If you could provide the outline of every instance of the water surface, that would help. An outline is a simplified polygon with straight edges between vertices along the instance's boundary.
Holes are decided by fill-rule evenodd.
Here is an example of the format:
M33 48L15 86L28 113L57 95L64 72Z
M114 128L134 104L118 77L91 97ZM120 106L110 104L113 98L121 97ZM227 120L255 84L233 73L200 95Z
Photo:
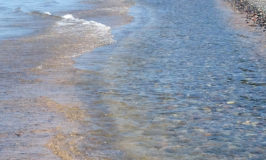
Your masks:
M134 22L126 26L113 31L117 42L110 46L100 48L89 54L83 55L77 59L76 67L88 71L88 75L84 77L84 83L77 85L78 90L85 90L82 100L88 104L87 109L91 116L92 125L86 126L88 144L83 145L93 148L93 152L86 151L88 155L105 155L112 159L263 159L265 155L265 116L266 66L265 59L259 56L259 45L255 44L256 34L247 30L237 30L228 24L230 13L222 10L214 0L199 1L171 0L137 0L136 5L131 9L131 13L135 18Z
M84 9L88 10L91 6L87 4L81 4L79 0L66 0L68 1L60 0L48 0L44 1L40 0L13 0L9 1L1 1L0 4L0 40L5 39L15 38L19 36L23 36L34 33L40 31L52 22L46 17L42 13L48 12L54 14L58 14L66 12L70 12L76 10L80 10Z
M262 32L234 26L230 21L234 16L232 12L224 8L214 0L201 1L197 0L136 0L129 14L135 19L127 15L128 7L132 6L131 2L120 0L109 0L101 1L89 0L83 1L71 0L67 1L57 0L39 1L28 0L22 1L0 2L0 155L0 159L151 159L166 160L185 159L253 159L259 160L265 158L265 135L266 73L265 52L265 43L260 40Z

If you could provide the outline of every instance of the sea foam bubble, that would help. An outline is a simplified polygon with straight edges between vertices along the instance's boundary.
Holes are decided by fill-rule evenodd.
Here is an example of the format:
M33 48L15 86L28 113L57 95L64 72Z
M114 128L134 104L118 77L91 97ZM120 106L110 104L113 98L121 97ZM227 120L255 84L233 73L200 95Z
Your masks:
M110 32L111 29L112 28L101 23L94 21L89 21L82 19L77 18L75 17L71 14L66 14L60 17L62 18L61 20L57 22L57 26L62 28L62 33L64 29L69 30L76 30L74 29L81 31L90 30L94 30L96 34L97 33L101 35L105 34Z
M69 19L74 20L75 19L73 15L71 14L67 14L61 17L64 19Z
M49 12L43 12L43 14L51 16L52 14Z

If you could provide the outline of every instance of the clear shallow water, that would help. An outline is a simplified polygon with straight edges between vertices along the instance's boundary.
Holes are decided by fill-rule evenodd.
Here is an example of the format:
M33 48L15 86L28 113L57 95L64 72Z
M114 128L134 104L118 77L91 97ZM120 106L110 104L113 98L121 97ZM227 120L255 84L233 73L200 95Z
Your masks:
M195 0L188 1L182 0L178 1L172 0L143 0L136 2L136 6L131 10L131 14L135 17L135 21L131 24L113 31L117 40L115 44L97 49L93 52L82 56L77 59L76 67L87 71L88 75L84 75L84 82L76 84L82 100L85 104L91 118L90 124L83 124L83 129L86 139L82 147L89 157L108 157L112 159L265 159L265 120L266 64L264 58L257 56L259 49L255 43L253 33L246 31L238 31L229 26L226 20L231 16L218 8L216 2L212 0L201 1Z
M1 109L0 158L14 159L56 159L55 157L79 159L205 159L265 159L265 96L266 70L265 58L259 56L263 50L258 42L257 33L246 30L236 30L226 21L231 18L230 13L219 8L214 0L199 1L195 0L136 0L136 6L131 9L131 15L135 17L134 22L122 27L117 27L131 20L128 16L123 19L120 12L125 13L126 8L116 0L105 1L91 11L87 11L89 5L75 1L56 1L23 1L1 2L0 19L0 40L45 29L43 33L13 41L4 41L0 48L1 82L0 100ZM76 69L73 69L70 57L74 57L95 47L110 44L112 37L107 26L89 21L92 19L117 28L112 31L117 43L97 49L76 59ZM49 11L54 15L65 15L66 17L47 16L41 13ZM98 4L93 0L87 3ZM68 13L73 14L75 18L71 17Z
M112 36L110 32L110 27L104 25L93 21L82 19L82 15L87 15L92 6L86 3L82 4L77 1L66 1L71 2L66 5L61 3L49 5L40 1L14 1L1 4L7 8L7 15L0 11L1 18L0 28L3 32L0 33L0 121L0 159L46 159L70 159L72 156L71 152L75 151L76 130L80 126L74 122L79 120L83 112L79 108L79 102L72 83L77 77L72 79L73 75L77 71L72 67L73 62L71 58L91 50L96 47L108 44L112 41ZM69 86L63 85L66 80L70 80ZM14 13L13 11L18 5L19 7ZM82 158L72 158L75 159L84 159Z

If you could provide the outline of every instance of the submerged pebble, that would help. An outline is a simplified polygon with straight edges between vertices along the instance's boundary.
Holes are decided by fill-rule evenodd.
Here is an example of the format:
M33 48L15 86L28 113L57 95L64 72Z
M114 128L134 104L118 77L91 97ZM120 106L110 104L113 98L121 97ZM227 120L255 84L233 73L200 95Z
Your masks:
M227 101L226 103L229 105L235 104L235 101Z

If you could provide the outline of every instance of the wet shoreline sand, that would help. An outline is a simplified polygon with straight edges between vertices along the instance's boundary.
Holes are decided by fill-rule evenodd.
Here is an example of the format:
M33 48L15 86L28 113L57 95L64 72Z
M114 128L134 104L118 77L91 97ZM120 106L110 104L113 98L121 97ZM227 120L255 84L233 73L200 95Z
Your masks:
M78 143L82 140L82 133L79 133L79 123L88 121L89 118L84 109L82 109L83 105L79 98L79 93L76 93L75 83L79 83L81 75L85 72L73 67L74 62L73 58L82 54L87 53L97 47L109 44L113 42L110 28L97 22L83 20L83 18L91 19L100 17L106 19L105 23L108 22L108 16L118 20L115 22L110 22L111 27L122 25L129 23L132 19L127 13L129 7L134 3L122 0L120 1L109 0L104 2L101 1L96 3L89 0L82 3L94 3L94 9L71 12L66 19L57 20L50 26L42 32L31 36L2 41L0 45L0 65L1 69L0 74L0 85L1 89L0 98L0 113L5 116L1 118L1 127L0 140L1 144L0 159L90 159L86 155L82 155L77 147Z

